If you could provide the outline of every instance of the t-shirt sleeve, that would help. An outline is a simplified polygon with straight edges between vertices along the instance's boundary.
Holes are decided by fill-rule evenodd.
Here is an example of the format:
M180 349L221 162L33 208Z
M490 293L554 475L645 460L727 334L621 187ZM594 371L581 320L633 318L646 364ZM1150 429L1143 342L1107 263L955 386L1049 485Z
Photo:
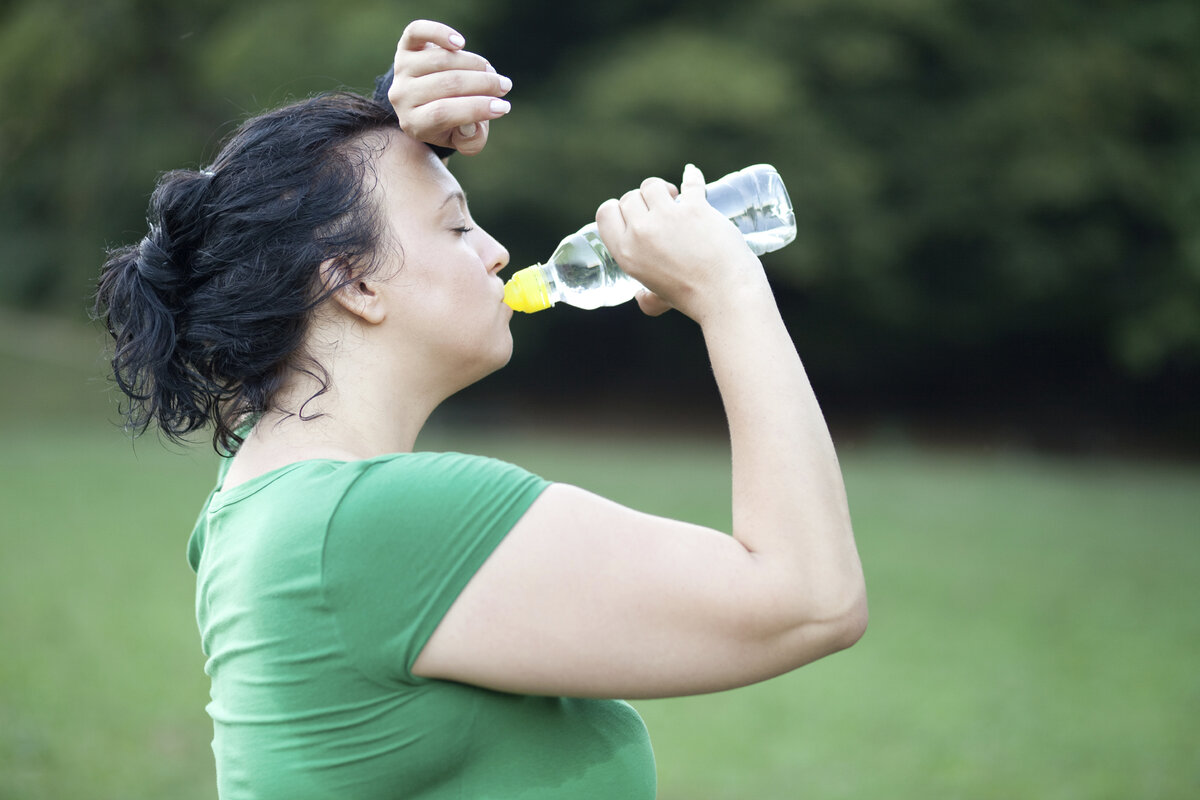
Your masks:
M382 682L407 684L424 682L410 672L414 661L458 595L548 483L543 479L511 464L479 456L417 453L371 463L351 485L330 520L322 563L325 593L351 658L367 676Z

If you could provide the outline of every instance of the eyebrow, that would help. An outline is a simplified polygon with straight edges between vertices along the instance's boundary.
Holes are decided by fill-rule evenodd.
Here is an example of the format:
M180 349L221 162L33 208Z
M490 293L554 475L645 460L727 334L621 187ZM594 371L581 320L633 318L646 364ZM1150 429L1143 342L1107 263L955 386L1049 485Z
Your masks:
M447 195L443 203L439 206L439 210L443 208L455 200L459 200L464 207L466 206L466 196L462 191L456 190Z

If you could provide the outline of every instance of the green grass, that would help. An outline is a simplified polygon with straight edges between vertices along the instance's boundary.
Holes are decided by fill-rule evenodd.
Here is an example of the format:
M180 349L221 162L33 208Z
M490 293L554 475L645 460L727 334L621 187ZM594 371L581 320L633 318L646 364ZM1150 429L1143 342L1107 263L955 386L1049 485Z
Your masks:
M656 744L662 800L745 798L1191 798L1200 790L1200 603L1200 468L1194 465L1065 460L983 449L955 452L850 444L841 453L871 596L872 626L857 647L777 680L719 695L638 703ZM193 577L184 560L185 536L212 478L213 458L203 445L184 453L147 437L135 446L109 423L108 399L90 357L17 357L0 356L6 388L0 401L0 501L4 521L0 573L0 799L213 798L206 683L192 613ZM644 509L727 528L728 470L724 443L702 439L544 435L459 430L442 422L421 442L424 447L466 449L509 458L555 479L572 481Z

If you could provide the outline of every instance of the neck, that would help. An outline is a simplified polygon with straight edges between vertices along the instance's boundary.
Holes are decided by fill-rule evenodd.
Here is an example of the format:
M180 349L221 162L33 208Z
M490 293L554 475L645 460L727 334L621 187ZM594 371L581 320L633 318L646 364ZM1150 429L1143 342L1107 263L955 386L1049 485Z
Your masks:
M261 418L251 435L257 446L292 455L293 459L331 457L352 460L364 459L388 453L410 451L433 408L398 397L386 398L356 391L353 387L333 388L320 396L312 397L317 389L314 385L312 391L298 392L280 400L276 408Z
M383 354L374 343L351 335L337 339L340 343L315 357L327 374L327 390L322 392L322 382L307 372L295 369L272 403L275 409L263 415L242 450L268 455L270 461L291 461L321 457L357 460L395 452L411 452L426 420L448 394L422 382L419 376L429 375L429 368L393 353Z

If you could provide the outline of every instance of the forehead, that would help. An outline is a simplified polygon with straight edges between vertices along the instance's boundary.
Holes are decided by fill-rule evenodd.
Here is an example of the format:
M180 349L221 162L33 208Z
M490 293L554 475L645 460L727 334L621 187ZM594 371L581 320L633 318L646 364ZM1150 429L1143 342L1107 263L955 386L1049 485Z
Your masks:
M448 195L461 191L458 182L432 150L425 144L417 141L398 131L388 133L387 143L377 162L379 186L383 193L385 203L394 210L406 209L410 212L424 210L434 210L439 207Z

